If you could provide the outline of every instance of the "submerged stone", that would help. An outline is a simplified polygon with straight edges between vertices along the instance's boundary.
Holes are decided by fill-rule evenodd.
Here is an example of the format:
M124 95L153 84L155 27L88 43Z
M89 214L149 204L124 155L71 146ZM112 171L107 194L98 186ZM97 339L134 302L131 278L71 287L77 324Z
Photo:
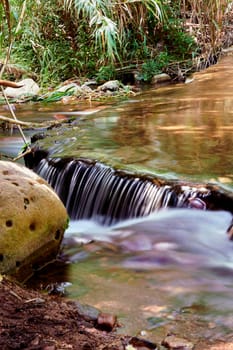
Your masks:
M163 345L167 348L170 349L188 350L192 350L194 348L194 344L191 342L185 339L178 337L174 335L168 335L164 340L162 344Z
M20 165L10 162L4 161L0 161L0 273L5 274L14 274L21 280L25 279L31 275L36 270L55 258L59 250L60 245L67 223L68 218L65 208L48 183L30 170Z

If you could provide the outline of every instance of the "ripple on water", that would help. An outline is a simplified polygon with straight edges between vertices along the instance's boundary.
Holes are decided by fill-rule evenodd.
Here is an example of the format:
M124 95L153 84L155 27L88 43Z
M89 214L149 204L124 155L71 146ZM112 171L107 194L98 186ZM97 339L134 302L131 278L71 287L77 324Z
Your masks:
M233 242L229 241L226 233L232 218L230 213L222 211L209 211L182 209L166 209L158 212L147 217L125 221L117 225L110 227L105 227L90 221L72 221L70 227L66 233L66 237L71 236L85 239L110 242L118 247L118 256L122 255L122 265L128 268L143 269L152 269L158 267L160 268L169 265L180 265L184 269L194 270L198 267L214 268L220 272L231 270L233 269L233 257L232 252L233 246ZM129 255L125 259L125 253Z

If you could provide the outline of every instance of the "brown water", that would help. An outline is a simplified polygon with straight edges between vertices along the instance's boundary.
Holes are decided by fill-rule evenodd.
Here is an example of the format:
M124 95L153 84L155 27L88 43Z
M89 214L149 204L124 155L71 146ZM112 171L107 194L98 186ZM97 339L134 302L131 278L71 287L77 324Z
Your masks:
M18 119L34 121L47 119L54 119L54 116L63 114L77 117L71 129L67 128L60 135L55 131L54 136L47 141L49 146L56 150L57 155L71 155L85 157L85 156L133 169L180 177L218 181L227 184L233 184L232 166L233 154L233 94L232 69L233 57L229 56L222 59L220 63L194 76L194 81L189 84L172 85L158 89L150 89L127 100L106 104L99 102L78 102L71 105L61 104L33 104L16 106ZM1 137L9 135L0 135L0 148L4 150L10 145L7 140ZM21 142L20 138L14 142ZM0 113L6 113L0 109Z
M100 227L90 222L72 222L66 234L65 245L65 252L73 262L69 265L67 274L64 281L73 283L67 289L70 297L95 306L105 311L116 313L124 326L118 330L123 333L140 334L156 341L160 341L168 331L183 335L195 343L201 338L203 342L223 340L233 342L232 328L233 324L232 282L233 268L232 242L228 241L225 233L231 217L224 213L214 214L207 212L184 212L185 224L181 225L180 213L167 211L148 221L141 219L113 229ZM195 75L192 83L147 90L124 101L83 103L78 102L68 106L60 103L49 105L40 104L16 106L16 114L20 120L51 120L58 114L77 116L73 126L63 131L61 135L54 133L48 142L48 146L55 150L57 155L86 156L130 169L177 178L217 182L232 190L233 184L233 56L228 56L215 66ZM15 155L23 144L16 132L11 136L6 132L0 134L0 152ZM86 240L95 238L96 242L80 247L80 239ZM6 115L1 109L0 113Z

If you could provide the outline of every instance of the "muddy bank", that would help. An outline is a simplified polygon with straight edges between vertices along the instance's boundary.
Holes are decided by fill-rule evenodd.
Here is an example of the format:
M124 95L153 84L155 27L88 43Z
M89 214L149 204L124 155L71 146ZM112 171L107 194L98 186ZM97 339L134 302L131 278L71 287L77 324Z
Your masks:
M11 349L51 349L49 350L61 349L124 349L124 346L130 342L130 338L126 337L121 337L111 333L99 330L95 320L87 320L79 314L74 302L66 301L56 296L52 297L29 290L23 289L18 285L6 279L0 283L0 296L2 303L0 314L0 347L2 350Z
M23 288L14 282L4 278L0 283L0 297L2 304L0 311L0 346L1 350L16 349L59 350L63 349L88 350L125 350L168 349L177 349L176 344L182 342L183 346L178 349L215 350L231 350L233 347L233 338L230 334L227 340L212 340L203 338L193 339L193 331L202 330L204 326L198 320L190 322L182 322L182 315L179 321L179 334L174 334L170 333L165 335L161 343L156 344L144 339L116 334L115 329L109 332L101 329L95 317L89 317L79 313L77 305L73 301L69 301L59 296L51 296L28 289ZM190 334L190 339L185 338L186 334Z

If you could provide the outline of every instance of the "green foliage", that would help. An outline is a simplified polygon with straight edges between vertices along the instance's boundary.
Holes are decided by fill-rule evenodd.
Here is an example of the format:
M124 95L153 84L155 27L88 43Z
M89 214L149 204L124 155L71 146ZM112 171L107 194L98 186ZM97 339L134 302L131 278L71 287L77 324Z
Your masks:
M175 58L181 60L183 60L189 57L191 57L192 53L196 50L196 44L193 37L192 37L185 32L182 27L182 23L178 20L170 20L163 28L161 32L161 40L163 40L165 46L168 52Z
M68 96L72 96L74 93L72 88L71 88L67 90L63 92L64 91L54 91L50 93L48 93L42 96L38 97L35 98L35 101L42 101L46 103L52 102L56 102L61 100L64 97Z
M64 226L64 231L68 229L70 224L70 219L67 215L67 219L66 222Z
M31 71L37 75L41 86L55 85L61 81L69 78L77 73L78 59L75 55L69 35L64 24L61 10L57 8L55 0L43 3L39 1L28 0L28 4L27 11L24 17L23 26L16 37L14 39L14 43L11 58L13 62ZM12 6L11 10L12 16L12 28L16 28L21 9L20 5L20 1L12 1ZM4 53L4 45L8 44L4 42L2 47Z
M89 37L92 46L94 40L95 46L99 53L99 62L111 63L117 60L121 61L121 49L125 44L125 37L127 32L130 27L134 30L144 31L148 14L152 15L158 21L162 21L165 16L163 7L161 1L157 0L140 0L136 1L130 0L126 2L124 1L120 1L116 2L108 0L63 0L66 10L73 14L74 17L89 25L91 29Z
M156 23L164 17L163 9L159 0L133 1L115 3L109 0L51 0L47 2L41 1L27 0L27 11L24 17L23 26L15 39L12 55L12 61L37 74L41 86L53 86L63 80L76 76L84 75L91 77L97 73L97 79L101 80L113 78L116 61L120 62L137 57L148 57L146 42L147 43L145 31L146 27L147 15L153 16ZM12 28L17 26L23 1L11 0ZM138 29L141 33L137 39Z
M106 66L101 66L96 75L96 80L101 83L102 82L114 79L116 75L116 70L114 66L113 65L110 65Z
M140 81L146 82L150 82L154 75L162 73L164 68L173 60L173 56L169 56L167 52L162 52L154 59L150 59L143 63L141 68L140 73L137 78Z
M167 14L167 21L161 26L157 29L155 40L163 44L163 50L169 53L169 55L173 57L174 60L183 60L187 59L192 58L194 52L196 51L197 45L194 39L194 37L188 34L184 27L184 20L181 16L181 1L176 1L170 2L165 5L165 10ZM153 20L152 23L153 26Z
M7 32L5 26L6 26L5 19L4 10L3 6L0 6L0 47L3 48L5 43L6 35Z
M42 87L55 86L60 82L76 76L96 77L98 81L102 81L116 78L116 68L132 65L142 67L139 78L143 81L149 81L153 75L162 72L167 65L173 61L192 59L200 50L192 37L185 32L182 17L185 13L194 14L200 23L212 23L212 25L200 27L204 34L204 28L211 28L212 32L205 37L211 39L212 45L217 45L218 34L222 24L222 16L229 0L206 0L202 2L187 0L164 1L160 0L121 0L117 1L109 0L51 0L47 1L39 0L5 0L0 3L0 19L1 27L0 36L1 60L5 58L7 48L11 38L9 28L12 27L12 36L14 40L11 56L11 61L36 74ZM11 6L10 17L6 15L6 7L3 6L9 2ZM21 19L23 4L27 4L25 13ZM21 20L21 24L16 36L15 31ZM201 3L205 9L204 13L202 9Z

